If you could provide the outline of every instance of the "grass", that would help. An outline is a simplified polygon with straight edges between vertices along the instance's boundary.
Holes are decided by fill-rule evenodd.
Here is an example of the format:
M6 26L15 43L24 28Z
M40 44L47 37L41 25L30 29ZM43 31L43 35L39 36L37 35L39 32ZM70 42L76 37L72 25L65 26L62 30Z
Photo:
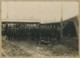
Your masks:
M4 51L4 53L2 53L2 56L26 56L29 57L29 56L34 56L35 54L36 56L61 56L62 55L62 56L75 56L78 55L78 39L75 38L64 38L64 40L63 40L63 44L51 45L49 47L48 45L40 45L33 42L30 42L29 41L27 42L27 41L12 41L11 42L7 40L2 40L2 47ZM72 39L73 39L73 40ZM4 54L5 53L5 54Z

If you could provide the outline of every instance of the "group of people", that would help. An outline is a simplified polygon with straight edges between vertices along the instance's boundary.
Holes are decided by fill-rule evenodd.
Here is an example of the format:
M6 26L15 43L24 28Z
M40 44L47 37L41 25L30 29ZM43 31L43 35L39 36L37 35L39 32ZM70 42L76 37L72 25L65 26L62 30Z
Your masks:
M48 43L52 43L52 44L56 43L60 43L60 31L55 28L54 29L48 28L49 29L45 28L46 29L38 28L24 28L26 27L21 28L21 26L15 27L13 27L13 28L9 26L6 24L3 32L2 33L2 34L7 36L8 38L6 39L11 40L29 40L38 42L42 42L46 43L44 42Z

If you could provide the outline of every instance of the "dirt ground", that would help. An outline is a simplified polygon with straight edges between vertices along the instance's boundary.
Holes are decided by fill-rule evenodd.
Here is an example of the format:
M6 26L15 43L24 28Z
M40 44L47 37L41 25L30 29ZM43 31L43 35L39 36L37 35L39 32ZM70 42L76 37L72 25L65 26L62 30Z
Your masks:
M40 45L32 42L26 41L11 41L3 39L2 42L2 50L3 48L2 56L11 56L11 57L15 56L13 57L18 56L22 56L26 57L24 56L29 57L38 57L36 56L44 57L57 56L77 56L78 55L78 51L76 51L62 44L52 45Z

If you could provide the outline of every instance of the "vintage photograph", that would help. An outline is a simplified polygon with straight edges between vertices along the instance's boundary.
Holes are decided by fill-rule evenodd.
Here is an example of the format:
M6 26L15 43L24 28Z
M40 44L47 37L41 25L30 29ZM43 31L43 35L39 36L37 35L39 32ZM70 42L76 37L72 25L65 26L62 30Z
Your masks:
M2 50L1 55L4 57L8 56L11 57L21 56L24 57L45 57L62 56L78 56L79 54L79 39L78 35L79 31L79 18L78 20L79 12L79 3L77 2L60 2L50 1L52 2L46 1L47 2L41 1L2 1L1 4L1 32Z

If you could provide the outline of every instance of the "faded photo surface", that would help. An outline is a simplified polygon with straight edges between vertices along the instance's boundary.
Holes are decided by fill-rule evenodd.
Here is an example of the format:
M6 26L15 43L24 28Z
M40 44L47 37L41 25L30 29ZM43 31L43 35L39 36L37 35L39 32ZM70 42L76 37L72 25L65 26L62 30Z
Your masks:
M17 56L34 57L48 57L52 56L50 57L57 56L77 56L79 52L78 41L79 43L78 33L79 29L78 31L79 24L78 20L79 10L79 3L77 2L48 2L50 1L45 2L41 1L42 2L38 1L24 1L26 2L22 1L2 1L1 4L1 29L2 29L1 31L2 35L1 33L2 41L1 39L2 43L2 50L1 55L4 57L8 56L13 57Z

